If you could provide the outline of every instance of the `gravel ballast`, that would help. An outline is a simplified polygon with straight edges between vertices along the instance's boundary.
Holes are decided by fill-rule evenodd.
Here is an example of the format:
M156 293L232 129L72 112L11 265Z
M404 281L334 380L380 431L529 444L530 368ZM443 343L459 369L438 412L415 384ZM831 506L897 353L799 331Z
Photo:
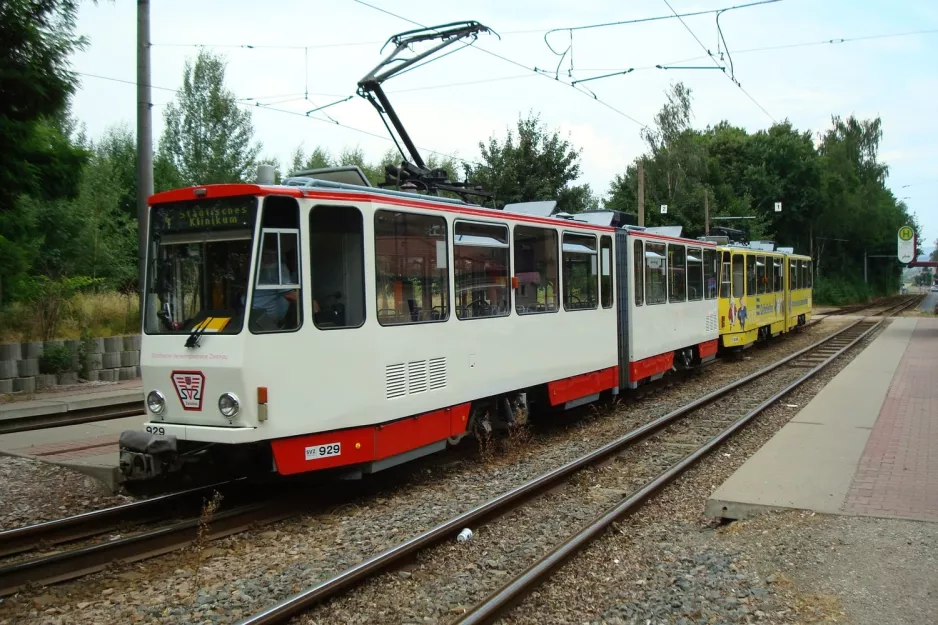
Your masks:
M594 448L635 426L807 345L848 322L831 320L765 348L750 349L737 362L720 362L699 375L613 413L607 410L585 412L578 421L541 430L532 442L486 464L454 454L452 458L410 470L397 488L353 502L329 514L311 515L212 543L194 584L194 568L178 553L29 593L0 605L0 623L16 614L17 622L102 622L187 622L228 623L331 575L449 517ZM465 545L453 543L419 558L411 568L386 575L300 619L333 622L447 622L518 568L572 531L571 523L582 522L634 485L617 464L593 471L537 501L538 507L524 509L477 530L474 539ZM687 551L690 562L718 564L710 593L729 585L731 565L741 568L732 555ZM720 450L730 453L726 466L742 460L761 443L744 446L736 442L749 436L749 429ZM587 493L586 504L570 509L566 488ZM595 618L610 610L610 618L630 618L615 612L618 606L611 595ZM530 531L534 525L541 527L548 513L555 514L553 531ZM35 603L51 602L64 613L48 614ZM793 414L789 408L773 422L771 434ZM548 611L533 622L568 622L567 618L554 619ZM586 594L582 581L573 583L579 594ZM591 619L580 611L573 622ZM563 600L570 606L578 605L577 597ZM754 581L752 589L765 589Z

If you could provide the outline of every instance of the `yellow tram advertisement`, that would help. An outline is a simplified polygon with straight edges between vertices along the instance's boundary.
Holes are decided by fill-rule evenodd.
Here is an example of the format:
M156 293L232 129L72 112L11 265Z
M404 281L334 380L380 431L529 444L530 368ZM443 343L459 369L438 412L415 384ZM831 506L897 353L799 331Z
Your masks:
M810 258L772 251L739 247L719 247L720 260L719 329L722 348L745 348L755 343L776 336L804 323L811 317L811 279Z

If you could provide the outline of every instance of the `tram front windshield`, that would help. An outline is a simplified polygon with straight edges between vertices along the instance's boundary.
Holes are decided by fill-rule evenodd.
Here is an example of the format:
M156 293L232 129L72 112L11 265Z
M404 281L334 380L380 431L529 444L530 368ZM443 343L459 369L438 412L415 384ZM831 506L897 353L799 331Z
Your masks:
M253 236L257 212L257 198L253 196L195 200L157 205L151 210L150 241L148 248L148 283L145 308L145 331L150 334L184 334L196 331L224 334L237 334L242 329L248 288Z

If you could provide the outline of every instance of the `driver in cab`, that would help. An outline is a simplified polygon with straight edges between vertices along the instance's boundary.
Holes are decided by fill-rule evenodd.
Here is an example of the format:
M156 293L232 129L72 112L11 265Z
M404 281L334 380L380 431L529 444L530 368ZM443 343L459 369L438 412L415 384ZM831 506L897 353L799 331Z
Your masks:
M294 327L290 320L285 318L292 302L296 302L298 289L294 288L279 289L274 287L284 284L297 284L296 274L291 272L285 263L281 260L278 267L278 261L276 248L263 249L257 285L255 289L252 308L257 311L262 311L269 321L278 327L283 328Z

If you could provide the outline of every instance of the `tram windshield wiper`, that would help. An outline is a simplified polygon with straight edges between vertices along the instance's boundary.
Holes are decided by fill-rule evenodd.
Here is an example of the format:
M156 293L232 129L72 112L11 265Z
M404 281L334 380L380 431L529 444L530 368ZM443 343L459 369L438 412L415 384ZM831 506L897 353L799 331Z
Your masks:
M208 317L203 320L201 324L196 325L185 343L185 347L190 348L199 346L200 339L207 329L209 325L214 318L212 317Z

